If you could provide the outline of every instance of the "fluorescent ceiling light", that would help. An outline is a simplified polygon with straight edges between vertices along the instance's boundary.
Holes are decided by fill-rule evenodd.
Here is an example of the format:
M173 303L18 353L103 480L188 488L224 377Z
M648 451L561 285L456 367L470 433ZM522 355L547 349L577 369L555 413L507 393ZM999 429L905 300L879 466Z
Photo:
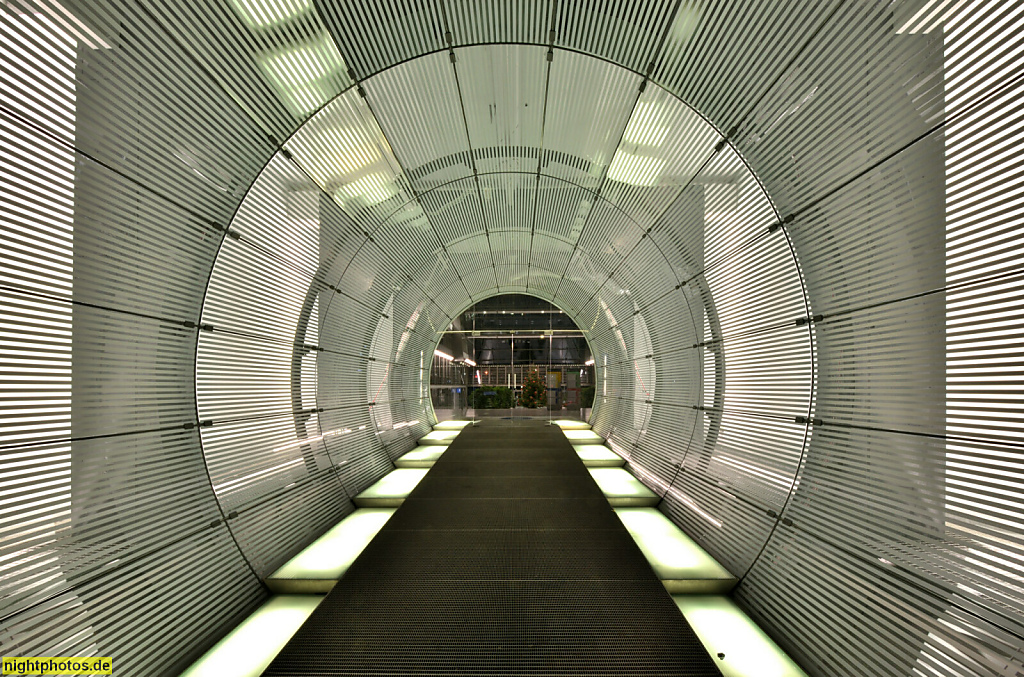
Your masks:
M400 225L407 228L422 231L428 231L432 228L430 222L426 215L417 203L408 203L397 212L389 217L389 221L396 225Z
M443 359L447 361L451 361L454 359L453 356L436 349L434 351L434 355Z
M331 159L331 164L344 173L353 173L361 168L371 164L377 160L379 155L374 147L363 139L355 131L348 129L329 128L322 131L318 136L318 140Z
M322 88L316 85L300 86L289 89L280 89L279 93L287 109L295 114L303 117L316 111L327 102L328 96Z
M232 5L239 16L250 28L263 29L290 20L308 10L312 5L311 0L231 0Z
M696 0L684 0L678 10L676 16L670 29L670 38L675 42L679 44L684 44L689 41L699 24L700 16L700 3Z
M911 33L929 33L951 19L954 14L966 4L967 0L929 0L908 20L895 32L900 34Z
M283 48L262 57L261 62L267 72L285 86L292 87L310 84L344 66L344 63L333 42L327 35L300 45Z
M260 57L259 63L284 102L294 114L305 115L314 111L324 104L335 92L336 86L329 81L330 76L344 72L345 64L332 39L326 33L309 41L273 51Z
M390 198L392 194L388 187L388 179L382 174L376 173L364 176L341 187L335 194L343 198L351 198L360 197L370 204L378 204Z
M654 186L665 164L664 160L636 155L621 150L616 152L608 172L609 179L635 186Z
M476 367L478 365L472 360L467 358L463 360L465 364L466 364L472 367Z
M593 359L589 359L584 363L586 367L587 366L592 366L595 364L595 360Z
M624 133L623 139L629 143L654 147L660 145L667 135L668 127L658 124L660 116L656 105L651 102L639 102L631 117Z

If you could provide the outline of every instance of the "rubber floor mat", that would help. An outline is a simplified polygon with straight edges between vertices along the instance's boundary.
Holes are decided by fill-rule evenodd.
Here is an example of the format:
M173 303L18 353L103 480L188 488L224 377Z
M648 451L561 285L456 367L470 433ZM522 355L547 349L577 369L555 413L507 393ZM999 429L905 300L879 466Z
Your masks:
M542 422L485 421L462 432L264 673L274 677L362 675L508 675L595 675L622 677L629 675L716 676L720 673L559 428Z

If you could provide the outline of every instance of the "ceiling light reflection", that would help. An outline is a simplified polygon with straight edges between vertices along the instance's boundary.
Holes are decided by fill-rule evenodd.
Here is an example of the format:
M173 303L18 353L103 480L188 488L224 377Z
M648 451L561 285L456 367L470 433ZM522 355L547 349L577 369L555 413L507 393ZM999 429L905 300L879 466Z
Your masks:
M259 58L259 64L287 107L296 115L304 116L318 109L332 97L336 88L330 81L330 77L345 70L345 64L332 39L325 34L305 42L270 52Z
M655 147L661 144L667 135L669 130L667 126L659 124L661 116L659 110L653 102L639 102L629 121L623 136L623 140L629 143Z
M666 162L658 158L646 157L619 150L614 157L608 171L608 177L612 180L635 186L647 187L655 185Z
M306 12L312 5L311 0L231 0L231 4L239 16L250 28L263 29L292 19Z
M335 195L343 200L347 198L360 198L372 205L382 203L392 196L387 177L382 174L377 173L364 176L343 186L336 191Z

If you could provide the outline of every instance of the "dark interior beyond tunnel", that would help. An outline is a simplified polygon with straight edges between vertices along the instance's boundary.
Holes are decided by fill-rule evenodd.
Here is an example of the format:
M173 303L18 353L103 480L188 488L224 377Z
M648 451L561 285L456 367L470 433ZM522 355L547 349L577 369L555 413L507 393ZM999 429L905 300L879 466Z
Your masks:
M460 419L494 415L524 417L588 419L594 398L594 362L584 332L557 306L539 298L523 294L503 294L478 302L459 315L442 335L434 357L431 374L431 397L435 415L439 420Z

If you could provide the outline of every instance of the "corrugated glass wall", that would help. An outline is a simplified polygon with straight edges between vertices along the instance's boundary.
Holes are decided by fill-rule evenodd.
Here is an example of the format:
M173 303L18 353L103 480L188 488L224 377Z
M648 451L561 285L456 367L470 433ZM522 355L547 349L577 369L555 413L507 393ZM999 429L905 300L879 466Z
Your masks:
M812 675L1007 675L1020 671L1024 641L1024 497L1020 370L1022 67L1022 3L990 0L875 2L433 2L12 0L3 7L0 58L0 319L4 376L0 446L0 642L4 655L113 655L120 674L173 674L266 596L259 579L352 510L347 498L378 478L430 425L429 370L438 335L473 302L500 293L527 293L552 301L586 331L596 362L595 428L664 499L664 511L739 577L738 600Z

